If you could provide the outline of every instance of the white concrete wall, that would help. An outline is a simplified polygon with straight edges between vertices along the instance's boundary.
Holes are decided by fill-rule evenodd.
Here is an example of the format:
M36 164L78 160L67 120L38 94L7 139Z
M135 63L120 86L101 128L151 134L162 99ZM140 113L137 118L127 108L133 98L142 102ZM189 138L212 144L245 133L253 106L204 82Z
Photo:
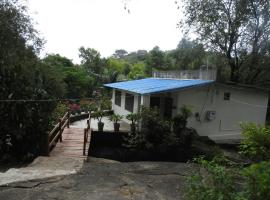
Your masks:
M127 115L132 112L126 110L125 107L125 96L126 92L125 91L121 91L121 107L115 104L115 89L113 89L112 102L112 109L113 109L115 114L123 115L124 116L123 121L125 121L129 123L129 121L124 117ZM128 93L134 95L134 103L133 112L136 113L138 111L139 105L138 106L139 102L140 95L132 93Z
M259 124L263 124L265 123L268 100L268 93L256 90L223 85L213 85L204 87L189 89L177 92L177 112L179 112L179 108L183 105L191 105L193 108L193 113L199 112L200 116L200 120L197 120L194 115L188 120L188 126L196 129L199 135L209 136L212 139L218 142L229 142L239 140L241 137L241 132L239 124L242 122L254 122ZM206 119L206 111L216 111L216 116L214 120L210 121ZM224 100L224 92L230 92L231 94L229 101Z

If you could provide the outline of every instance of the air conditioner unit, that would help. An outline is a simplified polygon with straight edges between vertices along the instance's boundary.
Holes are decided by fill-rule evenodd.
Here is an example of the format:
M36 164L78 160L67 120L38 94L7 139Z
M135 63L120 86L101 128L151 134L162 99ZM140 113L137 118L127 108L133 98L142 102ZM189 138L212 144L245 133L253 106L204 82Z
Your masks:
M216 117L216 111L207 111L206 114L206 119L209 121L211 121L215 119Z

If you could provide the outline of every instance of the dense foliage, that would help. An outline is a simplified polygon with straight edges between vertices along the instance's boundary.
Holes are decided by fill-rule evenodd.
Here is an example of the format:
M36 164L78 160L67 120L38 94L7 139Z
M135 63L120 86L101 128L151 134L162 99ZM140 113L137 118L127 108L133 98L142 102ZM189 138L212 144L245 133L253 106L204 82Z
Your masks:
M39 61L37 54L40 49L42 42L38 37L32 25L31 20L27 14L26 8L20 5L16 0L11 1L0 1L0 22L1 26L0 35L0 95L1 98L0 107L1 124L0 122L0 159L10 159L15 158L26 159L31 158L39 153L40 147L39 143L41 135L45 133L48 129L49 123L49 117L56 104L54 101L36 101L34 100L53 99L63 96L63 88L56 77L52 70Z
M243 124L241 125L243 130L242 132L243 136L243 140L241 142L240 148L240 152L245 155L251 159L255 161L268 160L270 159L270 129L266 127L260 126L262 125L257 125L253 123L246 123L248 124Z
M265 151L266 151L265 147L269 146L269 128L265 128L254 124L245 124L243 127L243 131L244 139L241 145L242 152L250 158L259 163L254 163L249 166L245 167L229 161L223 157L217 157L210 161L200 158L195 160L199 168L196 172L187 179L187 188L186 197L187 199L196 200L200 199L204 200L208 199L237 200L262 200L270 198L270 163L269 158Z
M200 41L208 45L209 49L220 54L226 61L225 67L230 69L230 80L236 82L242 82L250 84L257 84L264 85L269 82L269 67L270 57L269 59L270 43L269 37L270 33L270 5L269 0L222 0L218 1L212 0L185 0L184 7L185 18L182 22L182 25L188 30L194 30L199 37Z
M215 160L210 161L200 158L195 161L200 165L200 169L195 172L192 176L188 177L187 182L187 186L186 199L193 200L214 200L218 199L225 200L264 200L270 198L270 185L269 187L270 179L270 161L264 161L260 163L250 165L249 167L234 167L226 165Z
M204 160L203 157L195 160L196 163L200 164L201 168L198 171L188 178L187 185L188 185L186 195L186 199L195 200L230 200L237 199L237 187L234 181L233 176L235 172L231 169L225 169L227 168L214 160L210 161Z
M135 149L142 149L147 150L162 151L166 152L170 148L176 148L178 147L185 151L189 149L191 144L192 137L192 133L193 133L191 129L186 128L186 121L190 115L190 109L186 106L184 106L180 109L183 111L178 117L182 119L180 121L176 119L173 122L169 120L164 120L159 114L158 110L150 108L142 107L141 106L140 113L136 114L129 114L127 117L128 121L129 119L134 127L137 121L140 121L141 131L135 131L135 129L129 133L129 134L125 139L125 146ZM171 131L171 126L176 127L175 123L177 123L177 127L182 127Z

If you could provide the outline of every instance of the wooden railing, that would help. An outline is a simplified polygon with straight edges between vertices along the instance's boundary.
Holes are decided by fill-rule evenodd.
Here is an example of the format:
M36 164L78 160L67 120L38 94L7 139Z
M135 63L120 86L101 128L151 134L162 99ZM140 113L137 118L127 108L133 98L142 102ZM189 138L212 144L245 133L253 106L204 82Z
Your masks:
M91 138L91 130L90 126L91 120L91 115L89 112L89 116L87 122L87 128L84 129L84 134L83 149L83 154L85 157L86 153L86 145L88 141L89 138L90 140L89 135Z
M70 113L68 110L63 117L59 119L59 121L54 127L45 137L44 151L43 155L49 156L50 152L56 144L58 141L62 142L62 134L64 130L65 127L69 128L70 122Z

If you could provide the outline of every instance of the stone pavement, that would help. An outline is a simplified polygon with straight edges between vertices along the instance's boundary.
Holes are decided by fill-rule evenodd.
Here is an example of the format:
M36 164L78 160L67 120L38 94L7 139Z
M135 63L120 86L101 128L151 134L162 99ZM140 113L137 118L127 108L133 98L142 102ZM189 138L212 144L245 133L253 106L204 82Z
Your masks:
M192 168L189 164L181 163L159 162L139 162L121 163L108 160L91 158L89 162L85 162L81 170L76 174L65 176L57 176L57 177L10 184L9 186L0 186L0 199L16 200L20 199L27 200L48 200L52 199L65 200L120 200L124 199L137 200L151 200L179 200L183 199L183 196L185 188L185 182L186 176L190 175Z
M84 159L80 158L58 157L38 157L29 165L25 167L19 168L12 168L5 172L1 173L0 174L0 186L3 186L18 182L27 181L38 179L42 179L47 178L58 176L74 174L78 172L82 167L84 162Z

